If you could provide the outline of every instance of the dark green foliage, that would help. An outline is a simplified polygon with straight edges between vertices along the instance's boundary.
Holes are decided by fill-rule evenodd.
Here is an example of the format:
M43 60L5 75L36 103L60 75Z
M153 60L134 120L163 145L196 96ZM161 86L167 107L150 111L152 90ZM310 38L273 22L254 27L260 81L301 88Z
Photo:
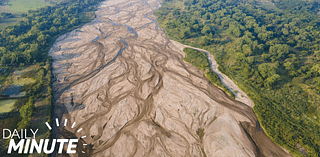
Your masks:
M228 90L226 86L222 84L220 79L216 73L211 70L210 65L208 58L208 57L204 52L189 48L184 48L184 50L182 50L186 53L186 57L184 59L185 61L190 63L194 66L203 71L205 76L206 76L211 83L221 88L232 97L235 98L234 94L230 91Z
M19 109L28 102L29 99L27 98L22 98L20 99L19 99L15 102L14 107L17 109Z
M69 0L71 1L66 1L53 6L49 6L36 10L30 10L25 19L12 26L9 26L3 29L0 33L0 64L4 66L5 65L11 65L15 66L24 65L29 65L46 60L48 51L55 39L58 35L64 33L72 28L79 26L85 22L87 22L85 17L83 18L85 12L95 9L92 6L103 0L89 0L85 1L77 0Z
M14 18L14 15L12 13L8 13L2 12L0 15L0 19L3 18Z
M259 6L254 3L247 3L247 1L203 0L199 1L191 0L165 2L156 13L160 25L170 38L191 46L203 48L213 53L221 71L227 75L239 85L255 103L254 110L261 124L265 128L267 135L278 144L289 150L293 155L300 156L304 154L311 156L320 156L320 55L320 18L318 14L320 6L318 1L288 0L274 0L275 6ZM198 56L187 60L202 70L205 68L194 63ZM182 30L191 30L182 38L176 34ZM209 80L218 80L209 72L205 74ZM179 7L180 15L174 14L175 7Z
M23 106L20 109L20 114L22 118L22 119L18 124L18 130L23 129L29 129L30 127L30 121L34 113L35 107L34 102L34 98L32 97L30 97L28 102Z
M207 55L204 52L196 50L190 48L186 48L183 50L186 54L186 58L185 56L184 60L190 63L195 66L201 70L210 69L210 66Z
M199 128L196 132L200 139L202 140L205 133L203 128Z

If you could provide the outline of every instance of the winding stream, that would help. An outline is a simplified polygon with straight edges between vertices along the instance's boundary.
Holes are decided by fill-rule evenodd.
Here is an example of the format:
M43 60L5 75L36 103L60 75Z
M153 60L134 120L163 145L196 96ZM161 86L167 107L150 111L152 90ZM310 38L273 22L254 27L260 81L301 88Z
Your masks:
M251 100L246 94L246 93L241 90L233 81L224 74L218 70L218 66L219 66L215 60L213 55L209 52L205 50L198 48L192 47L187 45L183 45L183 47L191 48L197 50L204 52L208 57L211 69L217 74L221 81L221 83L227 87L229 91L230 91L235 95L235 99L251 107L255 106L254 105L254 104Z

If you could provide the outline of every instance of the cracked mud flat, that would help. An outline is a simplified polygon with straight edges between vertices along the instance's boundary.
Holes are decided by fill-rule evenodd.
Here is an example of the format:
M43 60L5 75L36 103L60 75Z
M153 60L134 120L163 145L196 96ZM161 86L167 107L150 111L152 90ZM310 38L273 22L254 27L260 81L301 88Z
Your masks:
M281 157L290 156L287 152L272 142L263 132L251 107L239 101L234 100L209 82L197 68L183 61L185 55L181 50L181 45L170 41L156 22L156 18L152 14L161 4L160 0L131 1L119 0L109 0L100 4L96 12L97 18L91 22L78 29L59 37L49 53L54 58L53 67L54 81L53 85L54 101L54 118L59 118L61 127L53 130L53 138L76 138L80 139L76 154L71 156L122 157L133 156L137 157L148 156L153 157L206 156L210 157L263 156ZM68 120L64 127L64 119Z

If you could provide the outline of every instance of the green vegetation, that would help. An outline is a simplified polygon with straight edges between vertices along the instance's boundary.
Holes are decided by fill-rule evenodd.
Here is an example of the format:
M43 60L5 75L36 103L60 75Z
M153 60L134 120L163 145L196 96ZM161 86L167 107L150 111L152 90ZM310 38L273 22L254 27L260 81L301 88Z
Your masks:
M21 115L22 119L18 124L18 130L23 129L29 129L30 127L30 121L34 113L35 106L34 105L34 98L32 97L30 97L29 101L25 105L20 108L19 113L20 111L20 117Z
M187 62L195 66L199 69L203 71L203 72L207 79L208 78L211 83L221 88L232 97L235 98L234 94L230 91L228 90L226 86L222 84L220 79L216 73L211 70L210 65L208 58L208 57L204 52L189 48L184 48L184 50L182 50L186 53L186 57L183 59Z
M30 78L25 78L21 79L15 79L13 83L15 85L23 86L24 85L29 84L34 82L34 79Z
M13 24L20 20L21 20L25 17L30 9L35 9L49 5L50 5L49 2L45 2L42 0L0 0L0 29Z
M3 113L9 112L15 107L13 107L16 101L17 100L0 100L0 114Z
M51 111L52 91L50 86L51 80L51 62L49 59L43 67L38 62L38 65L33 65L24 69L20 71L16 70L8 79L11 80L10 85L22 85L21 93L24 93L25 97L15 99L3 100L0 101L0 107L1 113L8 112L12 115L16 112L20 113L20 116L13 117L19 120L12 124L16 129L40 128L46 121L50 121L51 116ZM1 151L4 151L8 144L4 140L0 140L0 142L2 145ZM7 118L1 117L3 122L11 121L11 118ZM45 136L50 133L46 133L47 128L40 131ZM0 125L0 129L4 128L6 127ZM22 82L18 83L21 79ZM2 106L3 103L6 106Z
M47 6L51 6L59 2L64 1L62 0L0 0L0 29L5 28L3 27L9 26L14 24L20 20L25 19L29 10L34 10L43 7Z
M1 92L5 83L8 78L12 73L14 69L15 68L9 67L1 67L0 65L0 69L4 69L5 70L4 74L3 72L0 72L0 94L3 93Z
M47 3L43 1L45 0L26 0L28 1L24 0L10 0L8 3L7 7L10 11L11 12L21 12L19 13L23 12L23 13L27 12L32 9L33 10L39 8L44 7L50 4Z
M45 122L51 122L51 107L52 97L51 80L52 76L51 71L51 65L52 59L48 56L48 52L57 37L86 23L94 18L93 10L95 9L95 5L103 0L69 0L52 6L48 6L35 10L29 10L24 19L11 26L6 27L0 31L0 68L6 69L5 73L0 75L0 81L1 89L0 94L2 94L4 89L10 85L22 86L20 91L25 96L16 100L10 113L20 113L20 116L15 116L12 118L7 118L0 120L0 123L4 123L13 122L10 125L11 128L25 129L32 128L43 128L40 132L38 138L50 137L50 131L44 128ZM4 151L8 143L0 138L0 155ZM0 130L8 125L0 125Z
M38 139L42 139L49 138L50 136L50 132L44 124L48 121L50 124L51 110L50 100L45 98L40 98L35 104L35 109L33 118L31 122L31 127L34 128L38 128L39 130L37 138L36 136L37 141Z
M23 19L24 18L20 15L22 14L16 13L12 13L13 17L9 18L7 18L0 16L0 29L2 29L6 27L14 24L18 21Z
M6 128L11 130L16 129L17 122L18 123L21 119L21 117L19 116L15 116L15 117L4 119L0 119L0 127L2 131L2 128ZM4 148L6 148L8 143L7 142L7 141L1 139L0 142L0 154L7 154L7 150Z
M215 0L166 0L155 14L159 17L158 22L170 38L188 45L208 50L214 55L219 65L219 70L235 81L243 91L245 91L255 104L254 110L267 135L275 142L288 150L295 156L320 156L320 49L320 18L318 14L320 4L316 1L288 0L276 1L273 6L260 6L247 1Z
M200 139L202 140L205 133L203 128L199 128L196 132Z
M0 32L1 36L0 37L0 64L4 66L4 65L8 65L19 66L29 65L46 60L48 51L55 39L59 35L77 27L88 21L86 13L95 8L92 5L102 0L87 0L89 1L71 0L73 1L64 2L54 6L49 6L33 11L29 11L29 12L25 20L21 20L16 24L12 26L7 27Z

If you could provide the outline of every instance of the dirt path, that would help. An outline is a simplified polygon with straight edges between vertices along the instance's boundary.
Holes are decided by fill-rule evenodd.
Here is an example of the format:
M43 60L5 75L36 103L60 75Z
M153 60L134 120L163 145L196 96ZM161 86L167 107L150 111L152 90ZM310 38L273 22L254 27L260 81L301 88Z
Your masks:
M176 157L185 156L291 156L272 142L263 132L251 107L238 101L231 99L222 91L210 83L199 69L182 60L185 55L181 50L181 46L169 40L163 30L159 27L153 12L160 7L161 0L109 0L100 4L96 12L97 18L91 22L78 29L59 37L51 49L50 54L53 58L53 74L55 79L53 84L54 104L54 114L59 120L61 128L54 128L54 137L79 138L81 142L78 147L78 153L74 156L113 156L117 157L146 156L172 156ZM203 130L203 136L199 137L199 130Z

